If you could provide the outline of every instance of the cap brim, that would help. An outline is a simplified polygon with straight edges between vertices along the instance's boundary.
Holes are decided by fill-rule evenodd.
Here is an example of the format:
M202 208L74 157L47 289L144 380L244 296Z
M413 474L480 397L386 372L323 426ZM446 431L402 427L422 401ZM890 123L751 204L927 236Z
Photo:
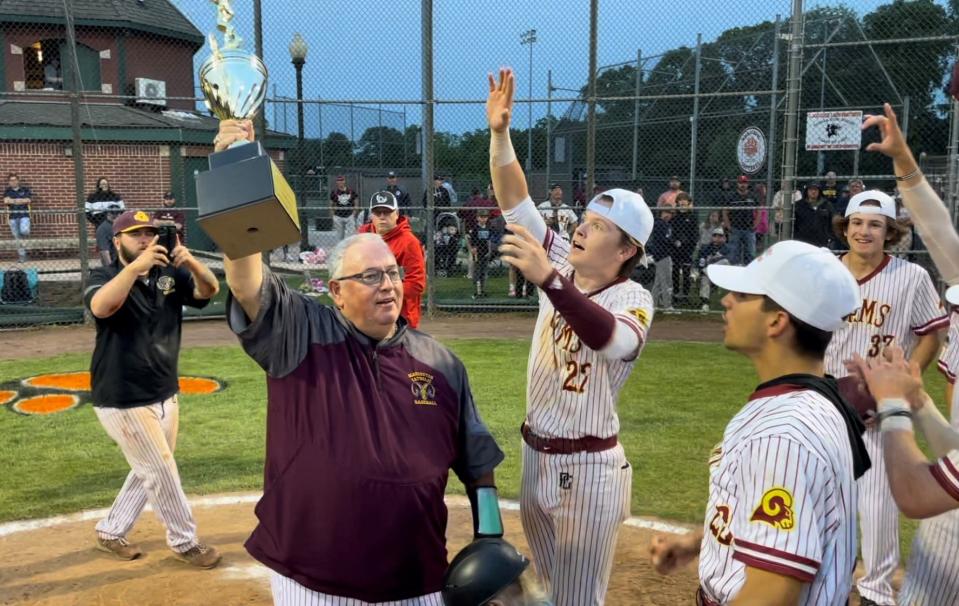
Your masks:
M945 297L947 301L951 304L955 305L959 305L959 285L953 285L948 288L945 293Z
M707 266L706 271L708 277L715 285L728 291L748 294L763 295L765 292L751 274L748 267L715 264Z
M148 228L152 229L157 230L157 226L151 223L149 224L136 224L121 230L116 233L126 233L144 228Z

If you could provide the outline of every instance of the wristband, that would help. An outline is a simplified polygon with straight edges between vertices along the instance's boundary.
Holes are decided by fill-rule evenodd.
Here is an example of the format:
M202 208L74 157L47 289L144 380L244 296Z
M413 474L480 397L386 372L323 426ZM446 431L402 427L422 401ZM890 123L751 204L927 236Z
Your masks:
M516 157L514 149L511 142L509 128L503 133L490 130L490 165L495 168L506 166L516 161Z
M478 487L475 492L474 517L474 537L502 537L504 533L503 524L498 502L497 488L493 487Z
M916 167L916 169L909 173L905 175L901 176L896 176L896 180L900 182L906 181L922 174L920 169Z
M913 431L912 414L909 410L896 409L894 410L885 410L879 413L880 433L885 433L891 431Z
M884 412L901 411L911 411L910 407L907 401L902 398L883 398L877 402L877 411L881 417Z

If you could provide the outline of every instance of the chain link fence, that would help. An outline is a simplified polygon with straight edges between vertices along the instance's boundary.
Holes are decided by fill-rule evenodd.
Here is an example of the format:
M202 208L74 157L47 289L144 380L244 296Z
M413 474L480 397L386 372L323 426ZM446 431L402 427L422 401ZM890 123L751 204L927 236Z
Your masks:
M839 209L853 180L894 193L889 161L862 150L877 135L867 132L857 150L806 150L808 113L879 112L884 101L893 104L926 173L954 211L957 198L957 106L943 90L957 56L959 23L953 4L919 0L852 9L842 4L747 0L721 15L663 2L643 4L642 21L670 26L634 29L640 10L630 1L578 7L494 1L477 8L410 0L391 7L364 1L328 7L331 16L389 17L382 39L368 39L334 19L308 20L288 6L236 0L225 4L247 51L259 53L271 72L259 135L296 193L304 226L302 241L272 252L269 262L297 288L325 301L326 256L339 239L367 222L369 199L374 192L394 186L406 194L403 213L423 244L428 264L427 311L465 313L535 309L535 292L494 255L477 259L469 234L489 228L496 243L504 228L489 184L485 73L505 63L514 66L518 87L511 139L526 170L532 196L552 226L569 236L592 193L613 187L639 190L651 206L683 206L655 211L672 225L670 240L648 246L657 263L633 276L655 291L660 308L719 309L699 270L720 228L740 261L794 230L792 209L812 182ZM204 106L197 77L219 15L213 3L173 0L28 2L15 0L0 4L0 153L8 182L5 229L0 234L0 327L82 321L85 275L108 259L111 212L135 208L176 220L188 247L223 275L219 252L197 222L195 175L206 169L217 124ZM913 236L898 251L931 268L920 239ZM226 288L202 314L222 314ZM724 213L743 197L753 202Z

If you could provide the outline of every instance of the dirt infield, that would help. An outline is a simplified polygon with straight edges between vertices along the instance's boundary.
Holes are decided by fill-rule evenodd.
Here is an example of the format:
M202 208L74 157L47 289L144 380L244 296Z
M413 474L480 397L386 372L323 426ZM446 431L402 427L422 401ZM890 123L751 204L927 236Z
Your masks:
M96 330L91 326L70 326L20 330L0 331L0 360L11 360L29 357L46 357L58 354L92 352ZM535 318L530 314L486 314L471 316L449 316L431 320L424 320L420 328L441 340L456 338L528 338L532 334ZM722 339L723 325L717 316L700 317L664 316L656 317L650 336L652 340L702 341L717 342ZM238 341L222 319L185 321L183 331L183 347L235 345Z
M194 508L201 537L218 547L225 555L222 564L211 572L193 569L173 558L165 546L163 528L151 513L142 517L130 538L144 549L146 556L131 562L119 561L92 548L94 519L87 519L32 531L14 533L0 538L0 604L60 606L78 604L118 605L270 604L269 571L249 557L242 545L255 524L252 502ZM668 578L660 577L649 567L646 549L652 536L649 530L624 525L620 535L608 601L609 606L674 605L691 603L697 583L695 567ZM451 497L448 544L452 555L470 540L472 522L465 498ZM516 511L505 511L506 537L525 553L529 553Z

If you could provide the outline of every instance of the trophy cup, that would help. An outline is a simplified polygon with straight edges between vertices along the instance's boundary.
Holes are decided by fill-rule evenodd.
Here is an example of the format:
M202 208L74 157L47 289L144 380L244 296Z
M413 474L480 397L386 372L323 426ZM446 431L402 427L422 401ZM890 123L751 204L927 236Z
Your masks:
M199 212L198 223L224 253L232 260L300 241L300 228L296 205L296 196L278 168L264 150L260 141L234 143L228 149L209 155L209 171L196 175L196 187ZM240 48L242 42L230 22L234 14L229 0L211 0L218 8L218 28L225 36L221 47L212 33L208 36L213 53L202 65L198 73L207 108L219 119L251 119L256 115L265 99L268 71L258 57Z

